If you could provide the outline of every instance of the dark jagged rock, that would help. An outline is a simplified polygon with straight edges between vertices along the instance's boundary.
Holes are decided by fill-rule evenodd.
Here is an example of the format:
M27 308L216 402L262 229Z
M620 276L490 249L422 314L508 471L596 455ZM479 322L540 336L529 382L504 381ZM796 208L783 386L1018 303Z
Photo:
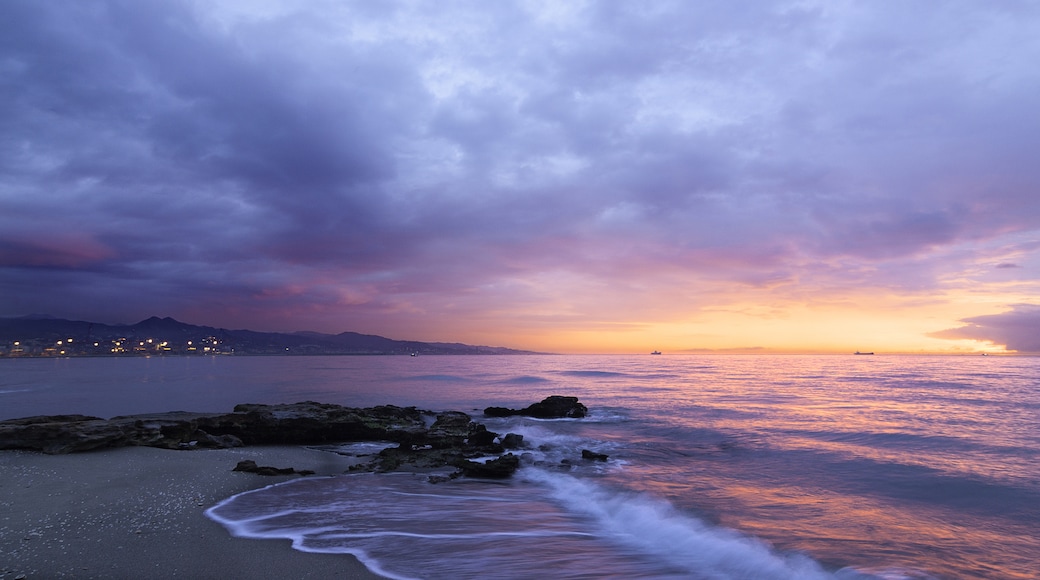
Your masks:
M518 415L544 419L561 418L581 418L586 416L588 412L587 407L579 402L577 397L553 395L546 398L541 402L533 404L523 409L517 410L500 407L487 407L484 411L485 416L492 417L505 417Z
M478 448L486 448L496 446L495 440L499 435L494 432L488 431L483 424L473 423L471 427L469 435L467 438L467 445Z
M579 402L577 397L563 396L556 395L548 397L542 401L531 405L523 410L523 414L537 418L582 418L586 416L588 412L587 407Z
M507 433L502 439L502 446L506 449L519 449L523 444L523 435L512 433Z
M468 477L487 478L504 478L509 477L519 468L520 462L520 458L510 453L482 463L468 460L461 461L458 466L463 474Z
M0 449L27 449L40 451L50 454L60 454L80 452L99 448L125 445L128 437L119 426L100 418L80 415L58 415L56 416L37 416L0 422Z
M237 436L223 433L210 433L200 428L200 422L206 419L208 415L196 413L178 412L115 417L108 422L121 429L126 438L124 445L146 446L173 449L214 448L240 447L244 444Z
M244 446L244 443L237 437L231 434L227 434L216 436L212 436L201 429L197 429L195 433L198 447L224 449Z
M396 447L388 448L381 451L369 465L356 468L358 470L370 469L381 472L387 472L406 469L433 469L454 465L464 456L463 452L457 449L444 448L436 449L429 446L414 447L407 445L403 445Z
M605 454L594 452L587 449L582 449L581 454L583 459L595 461L602 461L604 462L608 460L609 456Z
M377 471L393 471L407 468L418 469L427 469L448 466L461 467L469 458L502 453L505 449L495 441L499 434L487 430L485 426L471 421L470 417L464 413L453 411L440 414L425 436L411 438L394 447L383 449L370 465Z
M315 472L311 470L302 470L298 471L293 468L279 468L268 466L259 466L252 460L244 460L239 462L231 471L237 471L257 474L266 476L287 475L299 474L300 475L310 475Z
M429 438L425 417L433 414L410 407L383 406L363 409L310 402L280 405L238 405L233 413L215 414L176 412L116 417L109 420L79 415L60 415L0 421L0 449L29 449L53 454L70 453L102 448L134 445L176 449L201 447L222 448L261 444L312 444L336 441L366 441L379 440L400 441Z
M425 443L435 447L456 447L464 445L470 434L472 423L470 416L465 413L457 411L449 411L438 414L434 423L425 434Z
M228 434L236 436L246 445L261 444L309 444L336 441L358 441L381 440L402 441L427 432L424 417L432 414L413 407L382 406L360 409L307 401L300 403L277 405L237 405L233 414L207 417L199 421L199 426L209 433L219 435Z

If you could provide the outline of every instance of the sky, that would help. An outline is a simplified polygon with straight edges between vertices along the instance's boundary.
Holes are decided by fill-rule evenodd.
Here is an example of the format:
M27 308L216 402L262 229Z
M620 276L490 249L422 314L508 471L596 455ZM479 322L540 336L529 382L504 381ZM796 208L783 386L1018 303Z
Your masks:
M6 0L0 3L0 317L39 314L109 323L133 323L156 314L202 325L270 331L360 332L410 340L466 342L552 352L769 352L1038 353L1040 345L1040 4L1032 1L829 0L821 1L572 1Z

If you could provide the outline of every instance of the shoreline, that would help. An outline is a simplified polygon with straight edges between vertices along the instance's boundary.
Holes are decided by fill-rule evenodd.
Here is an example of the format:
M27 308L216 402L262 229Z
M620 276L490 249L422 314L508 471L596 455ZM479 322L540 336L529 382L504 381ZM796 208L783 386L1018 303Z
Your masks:
M231 471L240 460L253 460L258 464L315 471L315 476L343 474L355 459L297 446L252 446L228 449L171 450L145 447L127 447L64 455L11 450L0 451L0 559L0 579L32 578L250 578L267 577L381 579L353 556L345 554L312 554L294 550L289 541L234 538L227 529L203 514L209 507L236 494L301 477L297 475L267 476Z

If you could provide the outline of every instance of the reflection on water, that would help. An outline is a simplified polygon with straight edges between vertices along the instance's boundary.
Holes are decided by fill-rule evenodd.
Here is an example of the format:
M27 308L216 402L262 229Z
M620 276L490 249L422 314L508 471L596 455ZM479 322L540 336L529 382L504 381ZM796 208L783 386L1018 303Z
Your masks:
M1040 359L1027 357L781 356L722 356L310 357L300 358L0 360L0 412L6 417L79 412L102 416L170 410L228 411L239 402L273 403L312 400L358 406L393 404L478 412L486 406L522 407L551 394L576 395L591 408L592 417L579 421L542 422L518 418L486 420L491 431L522 433L546 466L577 457L566 472L547 471L602 490L613 500L636 492L695 520L748 533L776 547L780 554L805 553L828 570L850 566L892 577L929 574L944 578L1034 578L1040 546ZM529 477L527 485L544 490L520 515L590 521L590 513L544 493L548 482ZM613 537L613 549L624 543L642 572L684 575L682 562L642 567L652 551L603 533L604 521L568 538ZM594 469L579 462L581 447L609 454L611 461ZM436 517L436 500L422 507ZM562 516L545 517L544 509L560 510Z

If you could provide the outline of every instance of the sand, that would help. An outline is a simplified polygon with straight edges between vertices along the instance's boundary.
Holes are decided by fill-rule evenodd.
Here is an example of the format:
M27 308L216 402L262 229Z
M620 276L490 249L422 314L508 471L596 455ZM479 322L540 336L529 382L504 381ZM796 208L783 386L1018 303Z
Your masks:
M58 456L18 451L0 451L0 579L73 578L195 578L379 578L350 555L312 554L292 550L289 540L234 539L224 527L205 517L204 511L219 501L238 493L300 476L266 476L230 471L240 460L251 459L262 465L314 470L318 475L343 473L349 460L327 452L287 446L181 451L134 447Z

